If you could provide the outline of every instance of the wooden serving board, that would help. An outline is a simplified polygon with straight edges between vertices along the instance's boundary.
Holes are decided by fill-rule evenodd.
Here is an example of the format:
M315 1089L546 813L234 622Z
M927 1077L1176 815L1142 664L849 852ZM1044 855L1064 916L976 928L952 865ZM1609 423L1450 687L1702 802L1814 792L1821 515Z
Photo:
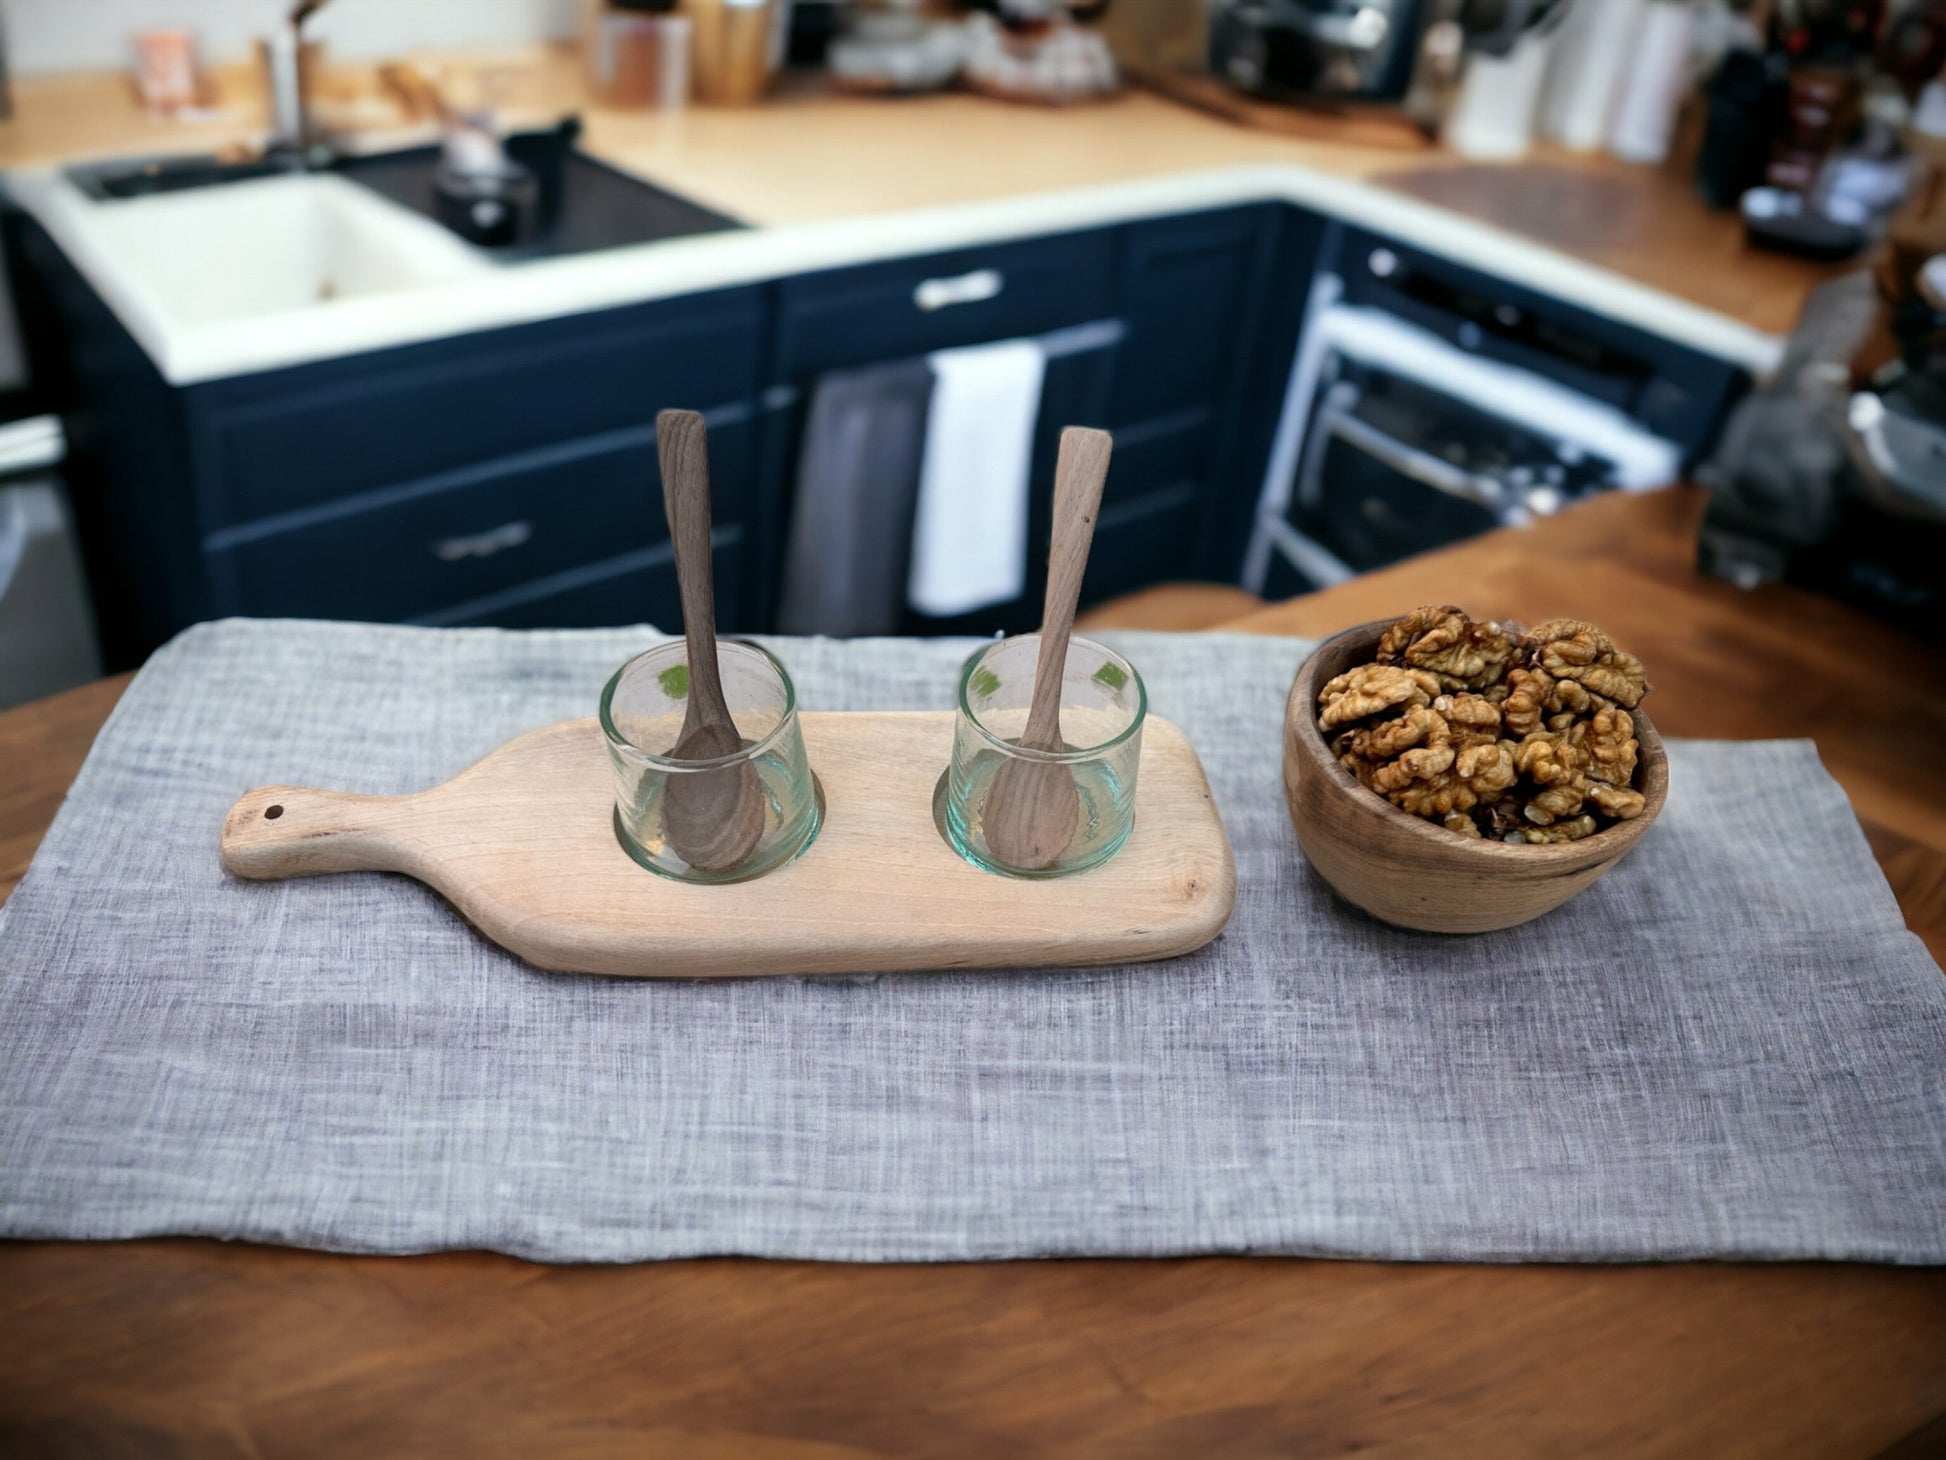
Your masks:
M1220 933L1235 903L1235 863L1199 759L1180 729L1154 717L1144 727L1134 829L1120 854L1099 868L1067 878L1028 882L987 873L964 863L944 842L933 817L934 788L950 756L953 715L929 713L803 714L807 755L825 796L824 824L814 844L794 863L750 882L702 887L665 879L636 865L615 840L610 761L596 720L565 722L516 738L443 785L410 796L376 797L281 786L252 790L226 816L221 839L224 864L241 878L270 879L330 872L403 872L435 888L487 937L542 968L566 972L683 977L1090 965L1169 958L1198 948Z

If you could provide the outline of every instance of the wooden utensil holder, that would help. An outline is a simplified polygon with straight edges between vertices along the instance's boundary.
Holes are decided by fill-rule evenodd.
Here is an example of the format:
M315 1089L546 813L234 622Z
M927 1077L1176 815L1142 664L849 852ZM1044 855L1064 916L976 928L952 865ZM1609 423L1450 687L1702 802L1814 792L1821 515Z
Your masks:
M636 866L615 839L611 771L596 720L568 721L518 737L441 786L407 796L368 796L282 786L253 789L230 810L221 831L224 865L241 878L272 879L331 872L394 871L433 886L484 935L544 970L658 978L1094 965L1165 959L1213 940L1229 919L1237 890L1234 860L1197 753L1177 726L1151 716L1145 728L1133 832L1114 860L1075 877L1031 882L980 872L952 852L934 822L933 792L951 751L951 713L805 713L801 718L810 763L825 792L825 821L817 840L794 862L753 882L701 887L661 878Z

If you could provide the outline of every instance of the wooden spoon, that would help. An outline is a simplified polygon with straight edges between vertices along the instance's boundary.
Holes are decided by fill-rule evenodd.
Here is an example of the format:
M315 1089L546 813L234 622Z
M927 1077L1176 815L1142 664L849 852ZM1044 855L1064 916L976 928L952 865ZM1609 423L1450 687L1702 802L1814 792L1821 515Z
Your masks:
M745 745L726 704L720 676L714 614L710 500L705 428L702 416L694 411L664 410L657 417L656 433L666 511L673 544L684 620L688 668L688 693L684 720L670 759L712 760L738 753ZM743 761L731 766L704 771L669 774L663 797L664 831L672 847L693 867L711 872L732 870L753 852L764 829L764 794L753 764Z
M1061 692L1065 660L1112 448L1112 437L1102 431L1069 426L1062 434L1057 462L1053 523L1041 638L1027 726L1017 743L1025 749L1056 753L1066 748L1060 729ZM1080 814L1079 796L1068 765L1024 759L1009 759L992 778L982 812L986 844L999 862L1027 871L1051 866L1073 839Z

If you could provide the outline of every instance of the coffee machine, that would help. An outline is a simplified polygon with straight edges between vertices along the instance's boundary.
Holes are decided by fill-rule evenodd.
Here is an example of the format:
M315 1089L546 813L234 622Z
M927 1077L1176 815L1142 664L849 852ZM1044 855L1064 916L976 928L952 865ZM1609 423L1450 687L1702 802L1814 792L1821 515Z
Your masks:
M1567 0L1210 0L1208 54L1210 72L1243 91L1267 99L1307 104L1392 106L1405 103L1428 64L1454 65L1462 50L1504 56L1526 30L1538 25Z
M1218 0L1210 14L1210 69L1241 90L1270 99L1378 103L1402 102L1412 83L1428 0Z

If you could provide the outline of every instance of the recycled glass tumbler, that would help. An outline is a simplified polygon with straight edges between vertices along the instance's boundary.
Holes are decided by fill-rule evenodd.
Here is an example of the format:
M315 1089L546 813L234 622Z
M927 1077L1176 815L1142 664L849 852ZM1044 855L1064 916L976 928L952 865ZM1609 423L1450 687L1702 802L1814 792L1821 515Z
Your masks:
M744 743L735 754L704 761L673 759L688 707L689 671L685 641L672 639L629 660L609 679L601 697L600 720L613 768L615 792L614 827L623 849L639 864L664 876L691 883L732 883L760 876L798 857L816 838L822 815L818 789L808 765L797 712L794 686L782 663L758 645L729 641L718 643L719 670L727 705ZM680 777L740 775L745 764L754 769L762 800L762 829L752 850L729 867L709 869L692 865L669 840L663 811L672 784Z
M943 820L948 841L963 859L985 870L1018 877L1045 878L1075 874L1105 863L1121 849L1133 827L1141 735L1147 709L1146 688L1132 664L1104 646L1078 636L1071 639L1064 667L1060 724L1064 749L1053 753L1022 748L1017 742L1026 729L1040 645L1038 634L998 640L968 659L960 679L952 761L947 774ZM1058 764L1072 775L1080 808L1071 840L1048 867L1028 868L1008 864L986 841L984 816L987 794L1003 764L1022 759Z

